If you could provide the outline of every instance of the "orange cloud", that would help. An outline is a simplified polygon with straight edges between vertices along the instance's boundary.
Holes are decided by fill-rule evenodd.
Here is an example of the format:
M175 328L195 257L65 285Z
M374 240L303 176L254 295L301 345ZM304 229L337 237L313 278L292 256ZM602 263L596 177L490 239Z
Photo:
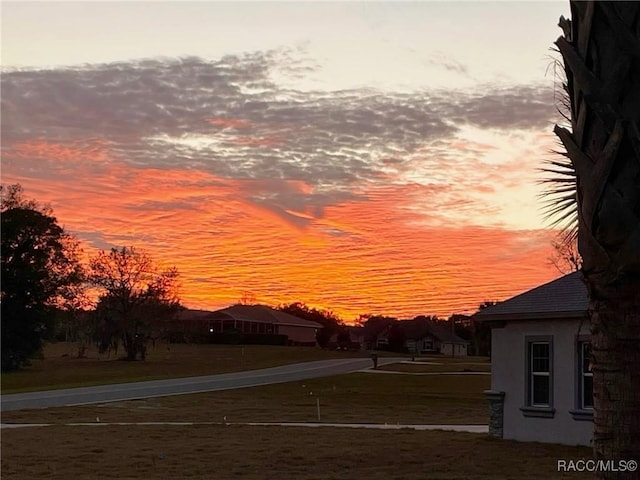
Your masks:
M88 254L113 245L133 245L147 250L161 265L176 265L181 273L183 303L189 307L218 309L236 301L248 290L260 301L272 305L300 300L323 308L330 308L348 321L367 311L405 317L421 314L449 315L454 312L472 312L483 300L501 300L558 276L545 260L550 254L551 232L539 230L517 231L449 223L440 215L415 205L411 200L425 190L420 185L392 185L359 188L359 198L326 205L321 216L303 207L295 211L255 202L251 197L268 187L262 180L220 178L205 172L176 169L136 169L117 162L104 163L99 161L79 163L73 173L83 181L50 181L15 172L4 172L3 182L21 181L28 195L52 206L59 220L68 230L78 233ZM71 149L44 143L32 146L32 151L57 159L71 158ZM314 189L302 181L286 181L280 186L269 182L267 194L278 188L304 195L314 194ZM281 212L304 219L295 229ZM96 159L109 159L108 154L96 148Z
M223 128L227 128L242 129L250 127L251 123L247 121L241 119L225 118L207 118L206 121L212 125Z
M110 143L104 140L98 139L87 139L70 143L62 143L44 140L36 140L17 143L12 145L7 153L10 157L23 160L28 159L42 159L73 163L80 161L88 161L99 162L108 160L110 153Z

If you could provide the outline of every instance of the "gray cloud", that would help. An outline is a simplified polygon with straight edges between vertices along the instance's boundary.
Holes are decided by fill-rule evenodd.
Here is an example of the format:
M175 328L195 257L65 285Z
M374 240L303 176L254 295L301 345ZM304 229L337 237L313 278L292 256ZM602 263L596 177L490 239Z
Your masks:
M556 111L554 105L553 90L549 88L543 88L528 86L521 86L494 90L487 88L488 92L471 94L463 97L448 106L453 121L461 121L485 128L543 128L550 125L556 117Z
M286 216L287 210L300 211L311 209L321 217L324 207L346 196L349 186L359 181L377 181L390 168L400 170L406 157L425 144L455 135L458 125L467 124L485 128L540 128L552 122L555 113L551 89L523 86L485 92L427 91L404 94L365 89L329 92L300 92L279 87L273 76L274 70L301 77L316 67L297 59L293 52L283 50L224 57L211 63L197 58L161 59L87 66L73 69L9 71L2 75L3 154L9 165L30 164L39 159L36 150L15 159L21 143L37 140L89 148L99 139L107 142L110 158L140 168L187 168L201 170L223 178L256 180L257 194L245 193L253 201ZM294 191L282 180L301 180L315 187L313 194ZM53 176L72 174L48 159ZM460 70L463 66L443 63L443 67ZM304 225L305 219L295 217L292 222Z

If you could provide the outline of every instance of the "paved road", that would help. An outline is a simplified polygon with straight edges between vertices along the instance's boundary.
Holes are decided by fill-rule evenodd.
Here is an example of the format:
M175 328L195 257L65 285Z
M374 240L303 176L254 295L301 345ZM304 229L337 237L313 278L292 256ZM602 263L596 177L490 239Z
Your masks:
M361 359L336 359L302 363L257 370L215 375L129 383L25 393L0 396L0 411L5 411L110 402L146 398L214 391L293 381L348 373L372 367L371 359L366 358ZM403 359L381 357L377 364L382 365L398 362Z

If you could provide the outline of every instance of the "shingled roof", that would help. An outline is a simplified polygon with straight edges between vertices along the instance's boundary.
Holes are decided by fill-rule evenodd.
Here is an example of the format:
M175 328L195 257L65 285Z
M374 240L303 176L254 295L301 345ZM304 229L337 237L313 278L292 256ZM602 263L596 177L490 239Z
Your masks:
M223 316L232 319L243 321L247 321L259 323L270 323L284 325L309 327L318 328L322 328L322 324L294 316L284 312L261 305L236 305L213 312L209 315L213 318Z
M474 315L474 319L481 321L504 320L524 320L570 318L580 318L586 315L588 304L588 296L586 287L584 283L582 273L578 271L564 276L492 306L484 309Z

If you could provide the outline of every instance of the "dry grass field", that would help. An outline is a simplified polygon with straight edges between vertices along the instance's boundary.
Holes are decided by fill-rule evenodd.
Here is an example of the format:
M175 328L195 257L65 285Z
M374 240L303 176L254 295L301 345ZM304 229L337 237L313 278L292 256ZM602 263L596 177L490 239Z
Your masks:
M489 387L489 376L403 375L380 373L356 373L345 375L234 390L93 405L3 413L2 422L49 423L53 426L2 430L1 478L21 480L42 479L195 479L394 480L455 479L463 480L584 478L577 474L557 474L556 459L589 458L589 448L499 441L482 434L431 431L261 426L239 425L246 422L317 422L317 398L321 406L321 423L486 424L488 411L482 391ZM35 388L62 382L98 382L101 372L110 382L118 378L131 378L147 370L148 375L178 376L182 370L189 375L238 370L238 348L206 345L172 349L170 355L156 353L146 364L102 359L75 360L56 352L24 374L23 384ZM280 349L276 347L246 347L244 368L256 368L346 354L309 349ZM453 371L479 362L484 369L486 360L442 359L441 371ZM120 422L213 422L208 425L113 425ZM392 368L418 374L435 366L398 364ZM91 425L73 426L69 424L89 421ZM55 378L42 380L47 371Z
M228 422L302 422L317 421L317 397L321 405L321 420L330 423L336 422L422 424L486 424L488 420L488 408L482 392L490 387L489 376L424 376L360 373L345 375L233 390L92 405L9 412L3 414L3 422L41 422L45 423L94 422L97 416L103 422L138 422L161 421L196 422L208 421L223 422L225 416Z
M18 480L47 479L73 480L114 479L177 479L318 480L497 480L524 480L584 478L584 474L560 474L556 472L556 459L577 459L589 456L589 449L494 440L484 435L436 431L347 429L331 428L228 426L103 426L90 427L57 426L6 431L2 436L2 478Z

